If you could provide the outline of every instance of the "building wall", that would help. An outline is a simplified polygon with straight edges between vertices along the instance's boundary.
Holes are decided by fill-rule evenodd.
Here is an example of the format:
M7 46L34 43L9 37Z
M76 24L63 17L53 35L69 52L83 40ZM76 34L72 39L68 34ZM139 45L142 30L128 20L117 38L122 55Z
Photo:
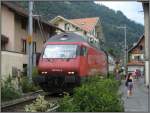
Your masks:
M20 52L22 52L22 39L27 39L28 35L28 30L22 29L21 24L21 19L17 20L15 20L15 51ZM37 52L41 52L44 42L44 37L41 36L41 31L40 33L39 28L37 25L36 29L37 27L37 31L35 32L33 32L33 41L37 42L36 43L37 49L36 47ZM48 32L44 32L45 36L45 38L48 38L48 34L50 34Z
M69 31L72 32L76 33L80 35L84 35L84 31L80 31L82 30L78 31L77 32L76 27L70 24L69 25ZM66 31L68 30L65 30L65 24L67 23L62 20L59 21L56 22L58 23L55 23L58 27Z
M109 68L109 72L113 72L115 68L115 61L113 57L109 56L108 57Z
M129 62L136 61L144 61L144 54L145 48L145 44L144 40L145 42L145 37L143 37L139 44L133 49L129 52Z
M1 33L9 38L8 44L6 46L6 50L13 51L14 51L15 48L13 47L15 46L14 43L14 32L15 28L14 17L14 13L6 7L2 6L1 7Z
M131 60L135 60L136 57L139 56L140 60L144 61L144 54L131 54Z
M8 37L9 39L6 50L8 51L2 51L1 56L1 72L2 78L6 78L9 76L7 75L12 75L12 68L14 67L21 71L23 71L23 64L27 64L29 62L27 61L28 57L27 54L23 54L22 49L23 48L22 39L27 39L28 34L28 30L22 29L21 24L21 16L20 16L16 18L16 14L7 8L8 7L2 6L1 15L2 20L1 21L2 34ZM42 53L41 52L44 42L44 37L41 36L41 33L39 29L39 26L37 26L37 33L33 32L33 41L36 41L36 52ZM49 32L54 32L54 30L50 29L52 30L48 31L48 29L45 25L44 28L44 34L45 38L48 38L49 34ZM22 18L24 18L23 16ZM27 45L25 46L27 47ZM27 50L27 48L25 49ZM27 21L28 23L28 20Z
M1 51L1 65L2 63L1 68L1 73L2 77L1 75L2 79L8 78L7 77L10 75L12 75L12 67L16 67L16 68L21 70L22 72L23 70L23 64L27 62L27 58L26 60L27 55L19 54L21 53L16 53L5 51Z
M115 66L116 65L110 64L109 65L109 72L114 72Z
M145 38L143 38L136 48L134 48L131 52L131 54L144 54L144 52L145 46L144 48L145 44ZM142 46L143 50L140 49L140 46Z
M128 66L128 74L129 72L133 72L137 69L140 70L143 75L144 73L144 66Z
M54 24L65 31L72 32L82 36L85 36L83 37L87 39L84 39L90 41L91 38L94 39L94 43L93 44L98 47L99 45L99 41L95 36L94 37L95 33L93 34L92 30L91 32L87 32L83 30L78 28L77 27L73 25L68 22L66 22L63 20L59 20L54 23L52 24ZM65 25L66 23L69 24L69 31L65 29ZM100 30L100 27L96 26L96 28L95 26L96 30L94 28L94 32L98 32L97 30ZM60 32L57 31L58 35ZM98 22L97 26L99 24ZM100 34L101 32L102 31L99 32ZM99 34L98 37L100 36ZM86 34L84 33L86 32Z

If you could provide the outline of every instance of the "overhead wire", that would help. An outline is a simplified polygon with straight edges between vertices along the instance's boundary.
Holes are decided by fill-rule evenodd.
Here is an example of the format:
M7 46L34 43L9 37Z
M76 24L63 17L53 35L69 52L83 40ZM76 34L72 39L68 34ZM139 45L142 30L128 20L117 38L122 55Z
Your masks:
M38 11L38 13L37 20L40 32L42 39L44 42L48 39L47 38L45 34L46 34L44 31L44 29L42 23L40 22L40 18L41 14L40 16ZM33 10L35 10L35 3L33 6Z

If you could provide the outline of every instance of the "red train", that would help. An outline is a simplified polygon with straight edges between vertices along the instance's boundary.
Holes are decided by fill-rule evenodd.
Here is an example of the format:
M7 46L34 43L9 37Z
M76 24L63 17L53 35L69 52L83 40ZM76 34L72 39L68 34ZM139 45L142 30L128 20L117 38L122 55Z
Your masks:
M97 47L93 45L93 46L83 37L79 35L72 33L61 33L63 34L56 35L50 38L45 44L42 52L40 58L38 66L39 76L33 80L37 83L46 91L51 92L58 92L67 91L80 84L82 80L83 79L89 76L92 76L96 74L101 74L106 75L108 70L107 55L104 51L101 50Z

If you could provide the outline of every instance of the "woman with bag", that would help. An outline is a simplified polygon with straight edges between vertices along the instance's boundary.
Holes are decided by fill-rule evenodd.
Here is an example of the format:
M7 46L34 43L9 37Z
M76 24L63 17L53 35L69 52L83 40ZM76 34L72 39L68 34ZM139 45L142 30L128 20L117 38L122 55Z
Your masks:
M128 96L126 97L132 96L133 84L133 80L132 73L129 73L126 78L126 80L125 84L127 88L127 94Z

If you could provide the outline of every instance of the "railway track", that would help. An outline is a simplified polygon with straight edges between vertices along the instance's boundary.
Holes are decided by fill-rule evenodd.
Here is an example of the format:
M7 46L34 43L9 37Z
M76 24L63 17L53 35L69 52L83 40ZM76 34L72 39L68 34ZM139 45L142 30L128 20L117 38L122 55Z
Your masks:
M31 104L37 97L39 95L45 96L45 99L50 102L57 102L60 98L60 96L51 96L51 94L46 93L42 90L39 90L39 91L24 95L22 98L7 102L1 104L1 111L4 112L25 112L24 108L26 107L24 106ZM59 106L55 106L54 108L48 110L51 111L55 111L58 107Z

